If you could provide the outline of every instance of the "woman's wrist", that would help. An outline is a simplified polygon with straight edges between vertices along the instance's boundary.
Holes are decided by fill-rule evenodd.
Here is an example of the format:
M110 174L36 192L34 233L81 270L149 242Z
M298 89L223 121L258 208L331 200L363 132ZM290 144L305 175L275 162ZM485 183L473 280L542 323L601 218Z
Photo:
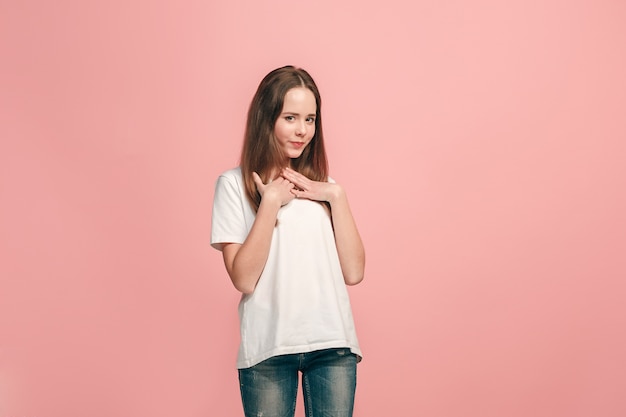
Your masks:
M268 210L272 210L276 212L282 207L282 203L280 199L274 198L271 197L273 196L269 193L265 193L262 197L259 207L260 210L261 206L262 206Z
M344 189L340 185L335 183L330 187L330 191L327 199L328 203L332 206L337 203L345 199L346 197Z

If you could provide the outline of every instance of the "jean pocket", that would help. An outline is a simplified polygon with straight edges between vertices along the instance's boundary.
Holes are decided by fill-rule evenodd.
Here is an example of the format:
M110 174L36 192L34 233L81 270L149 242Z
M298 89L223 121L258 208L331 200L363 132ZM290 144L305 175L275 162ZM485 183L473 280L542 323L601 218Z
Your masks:
M336 349L336 354L339 356L345 356L350 354L351 353L350 349L346 348L338 348L340 349Z

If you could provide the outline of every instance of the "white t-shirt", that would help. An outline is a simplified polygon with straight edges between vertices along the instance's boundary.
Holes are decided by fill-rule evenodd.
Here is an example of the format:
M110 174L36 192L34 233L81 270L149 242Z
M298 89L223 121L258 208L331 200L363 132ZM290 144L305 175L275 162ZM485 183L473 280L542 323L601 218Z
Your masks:
M348 295L337 252L330 216L322 204L304 199L294 199L279 210L277 224L274 229L268 259L255 289L252 294L243 294L239 306L241 340L237 362L237 368L247 368L276 355L310 352L321 349L347 347L360 358L361 354L357 338ZM255 220L255 213L246 197L240 167L224 172L217 180L213 207L211 245L215 247L221 243L234 243L243 244Z

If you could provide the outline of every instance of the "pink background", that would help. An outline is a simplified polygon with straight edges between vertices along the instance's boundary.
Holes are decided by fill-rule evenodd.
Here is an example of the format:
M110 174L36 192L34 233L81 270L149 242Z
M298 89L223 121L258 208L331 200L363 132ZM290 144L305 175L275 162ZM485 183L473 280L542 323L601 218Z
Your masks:
M238 342L236 306L239 297L224 271L220 253L209 247L211 205L216 175L237 163L247 106L260 79L271 69L290 63L309 69L321 88L332 176L346 187L368 251L366 281L350 290L365 359L361 364L355 416L510 417L626 416L626 102L626 3L620 0L332 1L57 1L3 1L0 5L0 214L0 417L241 416L234 361Z

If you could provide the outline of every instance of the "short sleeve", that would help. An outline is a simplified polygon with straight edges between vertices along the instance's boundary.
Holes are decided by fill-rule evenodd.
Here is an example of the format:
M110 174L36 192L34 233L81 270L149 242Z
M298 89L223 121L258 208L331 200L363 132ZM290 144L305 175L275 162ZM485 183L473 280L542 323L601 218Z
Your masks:
M240 185L234 178L222 175L217 180L213 204L211 238L211 246L219 250L222 243L235 243L242 244L246 239L248 232L246 224L243 204L246 200Z

